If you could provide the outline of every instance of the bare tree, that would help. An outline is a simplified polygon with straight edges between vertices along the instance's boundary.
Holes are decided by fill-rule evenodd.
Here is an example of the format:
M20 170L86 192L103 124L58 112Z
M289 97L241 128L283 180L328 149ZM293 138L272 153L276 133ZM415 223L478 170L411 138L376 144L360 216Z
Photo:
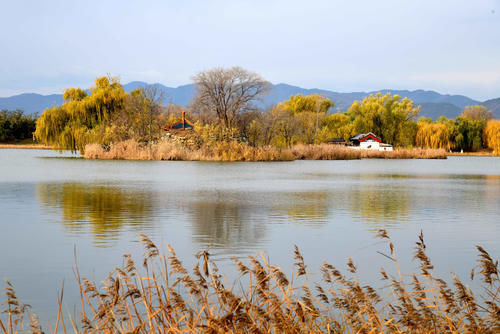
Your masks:
M151 143L153 136L153 125L159 129L158 124L154 124L159 116L162 109L163 102L166 98L166 94L159 84L154 84L152 85L148 85L142 88L141 89L145 104L145 108L148 125L149 135L149 140Z
M197 109L199 113L214 113L217 117L223 126L228 127L234 126L237 119L242 113L257 110L253 102L261 100L263 95L268 91L270 84L257 74L252 72L247 71L239 67L233 67L229 69L219 68L201 72L194 76L193 80L197 87L197 94L195 97L193 106Z

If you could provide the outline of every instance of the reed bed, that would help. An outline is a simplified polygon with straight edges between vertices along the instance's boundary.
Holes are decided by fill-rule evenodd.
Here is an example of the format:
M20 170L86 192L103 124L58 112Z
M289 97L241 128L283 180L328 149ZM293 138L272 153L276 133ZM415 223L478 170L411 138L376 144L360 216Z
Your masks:
M378 151L372 150L354 149L350 147L324 144L318 145L297 145L292 148L292 152L296 159L303 160L341 160L364 159L447 159L447 152L443 149L425 149L421 148L407 149L399 148L392 151Z
M149 145L142 145L132 140L111 144L108 149L104 149L101 145L93 144L86 146L84 157L90 159L142 160L172 160L195 161L288 161L295 160L289 150L282 150L272 147L263 147L257 148L235 141L227 141L216 142L198 147L190 147L180 143L167 141Z
M443 149L433 149L419 148L407 149L399 148L392 151L379 151L361 150L361 158L384 159L447 159L447 152Z
M129 255L124 255L124 265L113 270L101 286L81 276L76 268L75 275L80 287L81 304L79 314L63 316L62 299L64 287L59 297L59 310L56 323L50 332L99 333L361 333L500 333L500 319L498 261L494 261L486 250L478 246L478 264L470 277L483 281L478 296L456 276L452 276L450 283L434 275L432 262L427 256L423 234L418 235L414 255L420 269L411 276L401 274L394 246L385 230L379 230L377 236L388 244L387 256L395 266L391 271L380 269L380 276L385 286L378 289L360 283L356 276L357 268L352 259L348 259L346 273L326 262L320 267L322 281L313 284L308 281L308 269L298 248L294 252L294 272L287 276L279 267L269 263L264 256L249 257L247 261L232 259L240 275L239 284L228 284L209 253L204 251L197 254L197 262L189 272L169 245L167 255L162 255L156 245L146 236L140 235L145 251L141 271ZM0 323L0 334L23 332L42 333L42 329L34 312L18 300L12 284L8 282L6 290L5 311L9 320Z
M149 145L142 145L132 140L115 143L106 148L97 144L86 145L84 157L90 159L142 160L172 160L195 161L280 161L303 160L348 160L368 158L377 159L447 159L447 152L442 149L397 149L393 151L375 151L354 149L347 147L324 144L314 145L297 145L290 149L280 149L272 146L262 147L253 147L247 144L236 141L220 141L193 147L177 142L166 141Z

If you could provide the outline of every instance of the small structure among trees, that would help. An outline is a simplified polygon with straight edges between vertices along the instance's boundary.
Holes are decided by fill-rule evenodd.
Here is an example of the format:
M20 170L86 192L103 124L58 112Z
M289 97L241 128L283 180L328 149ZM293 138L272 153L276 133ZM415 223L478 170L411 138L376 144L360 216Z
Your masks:
M380 138L371 132L364 134L358 134L355 136L350 138L351 147L355 148L371 150L388 151L392 151L393 149L392 145L386 144L382 142L381 138Z
M195 124L186 119L185 115L185 111L182 111L182 116L181 120L178 121L167 125L163 128L165 131L169 131L174 130L174 131L191 130L195 128Z

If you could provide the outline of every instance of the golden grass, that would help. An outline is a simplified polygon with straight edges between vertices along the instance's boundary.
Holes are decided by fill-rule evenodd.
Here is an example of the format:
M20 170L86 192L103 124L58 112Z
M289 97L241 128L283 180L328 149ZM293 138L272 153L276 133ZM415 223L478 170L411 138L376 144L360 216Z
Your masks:
M292 152L296 160L346 160L361 159L361 151L342 146L324 144L316 145L303 145L299 144L292 148Z
M234 141L223 141L204 144L199 147L190 147L181 143L166 141L149 145L142 145L132 140L112 144L107 150L97 144L86 145L84 157L90 159L144 160L173 160L196 161L280 161L303 160L347 160L367 158L386 159L446 159L447 155L444 149L397 149L393 151L380 151L358 150L347 147L324 144L316 145L297 145L291 149L281 149L273 147L253 147L247 144Z
M488 151L480 151L476 152L466 152L462 153L458 152L447 152L448 156L464 156L483 157L493 157L498 156L493 153L494 152Z
M180 143L170 142L163 142L146 146L138 143L132 140L112 144L108 150L103 149L101 145L93 144L86 146L84 157L91 159L143 160L172 160L195 161L284 161L293 160L293 157L288 150L282 150L272 147L255 148L248 145L234 141L228 142L215 142L210 145L204 145L198 148L190 148Z
M401 273L393 244L385 230L379 230L377 236L387 242L389 252L383 255L394 263L393 274L382 267L380 274L384 287L377 289L360 283L356 275L358 269L350 257L347 263L348 272L344 273L325 261L320 269L322 280L314 284L308 281L308 270L297 246L294 253L294 272L287 276L280 268L269 263L264 256L250 257L248 261L233 259L241 278L234 284L228 284L207 251L197 254L198 263L190 271L185 268L173 249L169 246L167 255L162 255L156 245L144 235L140 235L145 251L142 270L138 269L130 255L125 255L122 267L114 269L100 287L92 281L81 277L76 268L75 275L80 287L81 304L78 315L63 317L62 302L63 289L59 299L59 309L53 333L71 330L77 333L345 333L500 333L500 287L498 263L482 248L478 246L478 263L475 276L482 280L481 295L477 295L456 276L451 276L451 284L435 276L432 263L426 254L423 234L418 235L414 256L419 264L419 272L409 276ZM42 334L42 329L35 314L19 301L11 283L7 281L5 308L8 320L0 323L0 333L5 334L28 331Z
M389 159L447 159L447 152L443 149L431 149L419 148L407 149L399 148L392 151L380 151L360 150L362 155L361 156L362 158Z
M340 160L363 159L446 159L447 155L445 149L424 149L420 148L408 149L404 149L400 148L393 151L378 151L372 150L354 149L349 147L324 144L318 145L298 145L292 148L292 151L296 159L309 160Z
M1 144L0 142L0 149L54 149L52 148L54 147L41 144Z

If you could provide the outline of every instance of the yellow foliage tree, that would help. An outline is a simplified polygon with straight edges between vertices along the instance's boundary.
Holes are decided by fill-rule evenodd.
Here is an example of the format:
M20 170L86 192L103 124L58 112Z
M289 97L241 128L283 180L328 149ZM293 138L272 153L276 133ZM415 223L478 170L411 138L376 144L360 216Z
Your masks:
M345 114L340 113L337 113L326 116L323 122L323 126L321 130L321 141L326 141L331 138L343 138L347 140L354 135L354 127L349 116Z
M450 148L449 135L447 126L445 124L437 123L419 122L416 137L416 145L420 147L429 148L443 148L449 150Z
M358 133L363 133L372 132L381 137L384 142L397 146L408 146L413 145L415 136L416 124L414 120L418 115L420 111L420 107L415 107L413 101L407 98L402 98L397 95L385 94L378 93L365 98L361 102L355 101L349 109L348 113L354 120L354 130Z
M489 148L493 149L495 155L500 155L500 120L490 120L484 129L483 134L483 139L486 144Z
M282 109L294 114L305 112L313 112L326 113L331 108L335 106L333 102L329 99L322 95L318 94L311 94L305 96L301 94L296 94L298 95L292 96L288 100L281 102L276 107Z
M54 146L58 150L84 151L85 145L89 143L96 143L109 144L113 138L113 130L110 120L112 115L123 108L129 95L123 89L117 78L102 77L95 80L95 86L91 88L91 94L87 95L85 91L73 88L65 91L63 96L65 101L61 107L53 107L45 110L37 121L35 135L38 140L45 144Z
M484 120L487 121L492 119L493 115L491 111L485 107L481 105L477 105L475 106L468 106L464 108L464 112L461 116L467 119L472 120L480 121Z
M320 127L329 109L334 107L334 103L329 99L322 95L318 94L314 94L306 95L298 94L291 97L287 100L279 103L273 110L275 128L279 138L275 140L281 144L278 146L290 146L296 142L300 142L306 144L310 144L319 142L320 134Z

